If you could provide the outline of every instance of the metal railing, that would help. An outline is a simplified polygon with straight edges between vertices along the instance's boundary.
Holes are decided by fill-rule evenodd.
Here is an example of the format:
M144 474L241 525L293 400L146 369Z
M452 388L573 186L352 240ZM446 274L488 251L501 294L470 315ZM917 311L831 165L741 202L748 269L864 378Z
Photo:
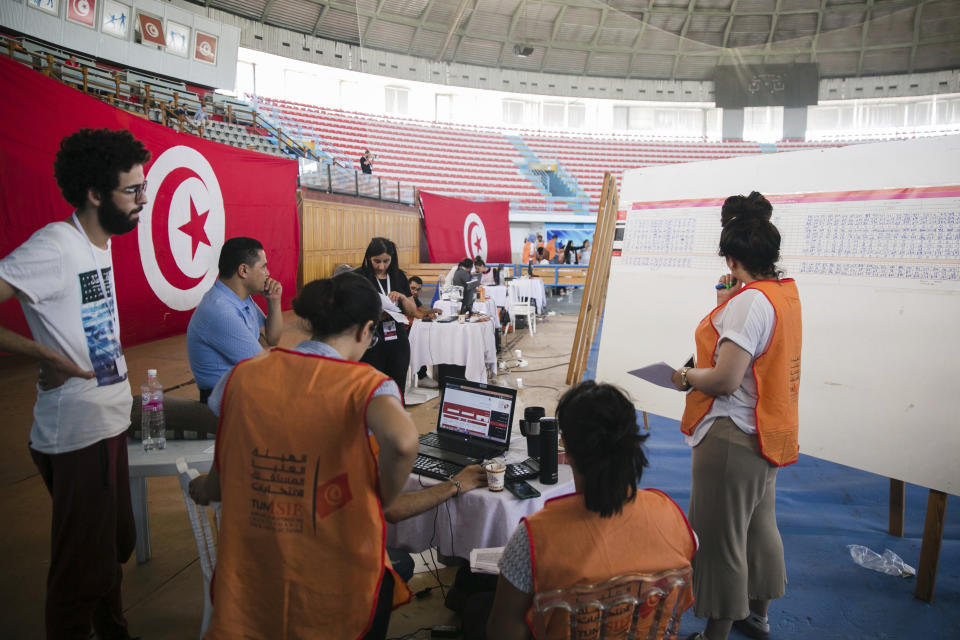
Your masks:
M534 276L543 279L545 287L565 287L575 288L584 287L584 284L575 284L561 281L560 274L562 270L587 270L588 264L579 265L557 264L532 264ZM529 275L528 265L520 263L504 263L500 264L487 264L492 268L499 268L501 273L501 277L520 277ZM543 272L547 270L553 270L553 277L551 282L549 278L543 278ZM505 270L512 270L512 275L507 275Z
M300 163L300 176L301 186L331 193L361 197L410 205L414 204L414 187L396 180L363 173L354 169L332 164L303 159Z

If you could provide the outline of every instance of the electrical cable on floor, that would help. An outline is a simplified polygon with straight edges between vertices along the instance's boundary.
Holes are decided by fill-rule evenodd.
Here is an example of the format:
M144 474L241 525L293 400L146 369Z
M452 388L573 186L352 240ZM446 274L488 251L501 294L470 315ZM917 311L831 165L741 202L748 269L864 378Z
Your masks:
M419 552L421 560L438 583L443 598L446 599L445 586L440 577L439 568L437 565L435 551L431 551L431 556L434 562L433 570L430 565L423 556L423 551ZM435 509L434 518L431 537L428 543L428 548L433 549L434 541L436 537L437 521L439 513L439 504ZM418 481L422 489L427 487L423 484L422 476L418 476Z
M432 629L432 627L422 627L414 631L408 633L402 636L398 636L391 638L386 639L388 640L408 640L423 631L428 631Z

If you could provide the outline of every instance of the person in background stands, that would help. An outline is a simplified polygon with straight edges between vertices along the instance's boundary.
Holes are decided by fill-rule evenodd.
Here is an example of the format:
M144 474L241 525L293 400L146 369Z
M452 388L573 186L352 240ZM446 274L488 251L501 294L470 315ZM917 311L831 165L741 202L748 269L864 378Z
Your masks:
M532 234L527 237L524 243L522 250L521 261L522 264L528 264L535 258L535 250L534 241L537 237Z
M567 242L563 252L563 258L562 260L563 264L573 264L575 260L575 248L572 240Z
M416 315L416 304L412 301L406 275L399 268L399 260L395 244L387 238L376 237L371 239L366 250L362 265L355 272L366 278L382 295L399 308L405 315ZM402 393L405 388L410 358L410 347L408 337L408 327L396 318L383 311L376 329L380 341L363 354L362 361L370 364L393 379Z
M590 261L592 246L590 240L586 239L579 252L579 264L584 265L588 265Z
M193 118L196 123L202 123L208 119L209 115L206 111L204 104L201 103L198 109L194 114Z
M369 150L365 150L364 154L360 157L360 164L362 173L367 174L372 174L373 168L373 156Z
M353 272L306 284L293 303L294 312L309 324L311 337L290 350L276 350L240 363L217 383L209 399L210 407L222 419L211 473L191 481L190 496L200 504L223 501L216 572L211 588L214 610L206 640L241 638L310 637L384 639L392 608L410 601L411 594L388 560L383 509L391 508L408 478L417 453L417 430L401 403L399 387L387 375L357 360L379 341L380 297L371 282Z
M416 314L410 318L434 318L439 311L435 309L429 309L425 307L419 298L423 285L422 279L418 276L412 276L408 282L409 289L411 293L411 297L416 307ZM431 378L427 376L427 368L424 364L417 372L418 382L418 386L426 388L437 388L437 383Z
M239 362L258 354L262 349L260 342L261 334L268 346L277 346L282 333L283 323L281 304L282 284L269 277L265 252L260 242L252 238L236 237L225 241L218 262L219 278L204 296L191 317L187 331L187 348L190 365L200 393L200 402L206 402L211 390L223 374ZM253 294L262 294L267 301L268 311L266 316L252 299Z
M547 501L542 511L523 519L508 542L499 563L500 573L486 631L487 640L525 640L530 637L534 593L568 588L576 585L597 584L626 573L654 574L663 571L688 567L697 547L696 538L679 506L661 490L638 488L644 466L648 464L641 445L647 436L638 434L635 407L624 394L611 385L587 381L568 390L559 401L556 412L558 424L573 474L576 493ZM566 638L565 615L554 613L546 624L548 638ZM679 593L681 611L691 605L689 585ZM465 621L464 628L480 626ZM636 637L648 637L644 631Z
M80 66L77 60L75 55L71 55L64 63L64 67L65 66L73 68L77 68Z
M71 217L44 226L0 262L0 303L17 296L31 330L32 340L0 326L0 351L23 355L39 362L38 392L29 440L30 453L52 498L51 557L48 570L45 615L47 638L89 638L92 628L99 639L129 639L121 598L122 565L135 548L136 537L130 494L126 431L129 424L132 399L120 338L110 238L134 230L147 199L143 165L150 160L150 152L127 131L82 129L62 140L54 164L54 175L65 200L76 209Z

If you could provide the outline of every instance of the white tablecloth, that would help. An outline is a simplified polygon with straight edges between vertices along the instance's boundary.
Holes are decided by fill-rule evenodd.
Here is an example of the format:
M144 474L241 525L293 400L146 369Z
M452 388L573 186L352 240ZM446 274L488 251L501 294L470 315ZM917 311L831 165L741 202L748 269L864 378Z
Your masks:
M572 470L565 464L558 467L559 483L552 485L544 485L534 478L526 481L541 493L540 497L523 500L517 499L507 491L492 492L482 487L452 499L420 515L387 527L387 545L418 553L435 545L442 555L468 558L471 549L504 546L521 519L542 509L546 500L574 492ZM516 433L507 456L507 463L520 462L526 458L526 439ZM414 491L439 481L411 474L403 491Z
M146 478L158 476L177 476L176 459L183 456L188 465L202 473L208 472L213 460L215 440L168 440L165 449L145 452L140 441L130 440L128 444L128 462L133 510L137 533L136 546L137 563L141 564L151 558L151 550Z
M438 364L452 364L466 367L465 375L467 379L476 382L487 382L486 370L488 366L495 373L497 362L493 321L460 323L456 321L446 323L414 321L409 331L409 338L411 354L410 367L412 371L418 371L421 366L430 366Z
M538 312L543 314L546 304L545 286L543 280L539 278L526 278L518 278L514 280L518 285L520 295L530 296L537 306ZM485 287L485 292L488 297L493 298L499 307L503 307L507 306L508 288L505 284L499 286Z
M474 313L481 313L491 318L496 328L500 328L499 315L496 302L491 297L487 297L485 301L475 300L473 307ZM458 315L460 307L460 302L445 300L438 300L433 306L433 308L442 310L444 316Z

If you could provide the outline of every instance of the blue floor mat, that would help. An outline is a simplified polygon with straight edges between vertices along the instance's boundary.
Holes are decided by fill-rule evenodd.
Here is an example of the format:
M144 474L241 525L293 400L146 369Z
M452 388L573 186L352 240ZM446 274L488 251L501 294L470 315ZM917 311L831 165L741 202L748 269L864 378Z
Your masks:
M801 454L799 462L780 470L777 485L777 518L785 550L788 579L786 595L770 604L771 640L881 639L886 640L960 640L960 505L956 496L949 496L933 604L927 604L912 597L917 580L885 575L854 564L846 545L861 544L881 553L888 547L916 569L918 565L928 494L925 488L907 485L904 538L888 535L889 479ZM688 509L691 479L689 447L685 444L677 421L649 414L650 436L645 443L651 466L644 471L641 486L658 488L669 494L684 510ZM682 620L680 638L703 629L705 620L695 618L690 610ZM595 377L599 332L591 351L586 379ZM745 638L734 629L729 638Z
M960 507L955 496L948 498L945 528L933 605L913 599L916 578L904 579L875 572L854 564L846 545L861 544L881 553L888 547L914 568L918 566L928 490L907 485L905 538L888 535L889 479L801 454L799 462L780 470L777 485L777 518L784 544L789 582L786 595L770 605L771 638L780 640L861 638L899 640L960 638ZM663 489L686 511L690 502L690 452L675 420L649 415L650 435L645 444L650 464L643 474L642 486ZM703 629L703 622L689 612L684 616L680 637ZM742 638L736 630L729 637Z

